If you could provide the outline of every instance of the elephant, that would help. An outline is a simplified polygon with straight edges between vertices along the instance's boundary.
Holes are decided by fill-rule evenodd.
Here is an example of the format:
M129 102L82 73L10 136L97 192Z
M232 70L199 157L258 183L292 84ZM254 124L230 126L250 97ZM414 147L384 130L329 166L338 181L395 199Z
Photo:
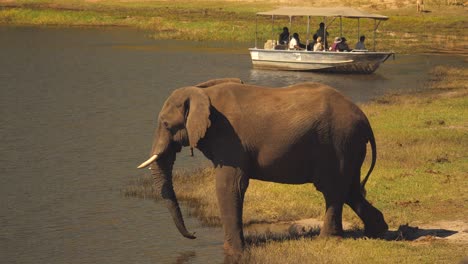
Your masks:
M196 148L213 163L216 183L216 192L224 234L224 248L227 255L241 254L245 248L242 219L244 198L251 179L287 184L300 184L313 183L316 189L323 194L326 203L324 223L319 236L343 236L342 209L344 204L349 205L363 222L365 235L371 237L380 237L389 229L382 213L365 199L364 187L376 163L376 143L370 123L364 113L349 99L331 87L320 83L302 83L280 88L272 88L246 84L235 78L211 80L197 85L175 89L165 102L159 114L157 126L149 159L141 164L138 168L150 167L154 180L155 187L166 202L176 226L182 235L191 239L196 238L186 228L173 187L172 170L176 155L184 147ZM371 145L372 159L370 167L362 183L360 170L366 155L368 141Z

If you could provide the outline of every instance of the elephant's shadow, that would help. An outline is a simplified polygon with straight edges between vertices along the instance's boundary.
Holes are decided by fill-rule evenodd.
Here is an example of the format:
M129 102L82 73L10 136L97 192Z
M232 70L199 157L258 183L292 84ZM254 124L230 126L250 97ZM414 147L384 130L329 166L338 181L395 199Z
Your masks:
M432 228L426 229L420 228L416 226L410 226L408 224L400 225L398 229L394 231L388 231L383 239L391 241L400 240L411 241L428 240L440 238L447 238L460 232L459 231L440 228Z
M272 232L268 231L261 233L250 233L246 235L246 243L250 246L257 246L265 244L268 242L278 242L303 239L304 238L314 239L319 237L320 231L320 227L316 226L311 228L297 225L291 225L289 229L285 232ZM407 225L400 225L397 230L390 230L386 232L384 236L380 239L388 241L422 241L448 237L458 233L459 231L443 229L423 229L415 226L411 226ZM355 228L353 229L345 230L343 236L344 239L370 239L364 235L364 229Z

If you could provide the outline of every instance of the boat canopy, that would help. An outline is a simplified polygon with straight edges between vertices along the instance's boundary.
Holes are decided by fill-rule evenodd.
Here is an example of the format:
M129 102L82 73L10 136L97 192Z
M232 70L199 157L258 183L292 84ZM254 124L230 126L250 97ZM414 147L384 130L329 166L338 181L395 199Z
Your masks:
M333 17L358 18L366 18L378 20L387 20L388 17L381 15L364 12L353 8L347 7L326 7L322 8L308 7L284 7L273 10L264 12L258 12L257 15L274 16L287 16L292 17L299 16L322 17Z

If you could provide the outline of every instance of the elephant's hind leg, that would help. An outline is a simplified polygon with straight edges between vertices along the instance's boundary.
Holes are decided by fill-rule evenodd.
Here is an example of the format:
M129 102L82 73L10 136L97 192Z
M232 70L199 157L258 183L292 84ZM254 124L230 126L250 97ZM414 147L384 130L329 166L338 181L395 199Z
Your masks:
M373 206L366 200L361 192L359 180L353 182L353 185L349 196L346 202L362 220L364 224L365 230L365 235L369 237L379 237L383 236L388 229L388 226L384 219L383 215L378 209ZM354 172L359 175L359 170ZM359 177L356 178L359 179Z

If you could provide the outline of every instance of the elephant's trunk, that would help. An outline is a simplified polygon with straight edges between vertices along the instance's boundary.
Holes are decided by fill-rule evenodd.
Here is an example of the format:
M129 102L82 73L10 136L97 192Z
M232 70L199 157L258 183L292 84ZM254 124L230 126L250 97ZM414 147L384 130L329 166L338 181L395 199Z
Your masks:
M175 160L175 151L167 151L165 157L158 158L151 166L151 169L156 189L160 191L161 196L165 202L170 212L174 222L179 231L184 237L192 239L196 238L193 233L189 233L185 226L183 218L181 212L173 187L172 176L172 172L173 164Z

